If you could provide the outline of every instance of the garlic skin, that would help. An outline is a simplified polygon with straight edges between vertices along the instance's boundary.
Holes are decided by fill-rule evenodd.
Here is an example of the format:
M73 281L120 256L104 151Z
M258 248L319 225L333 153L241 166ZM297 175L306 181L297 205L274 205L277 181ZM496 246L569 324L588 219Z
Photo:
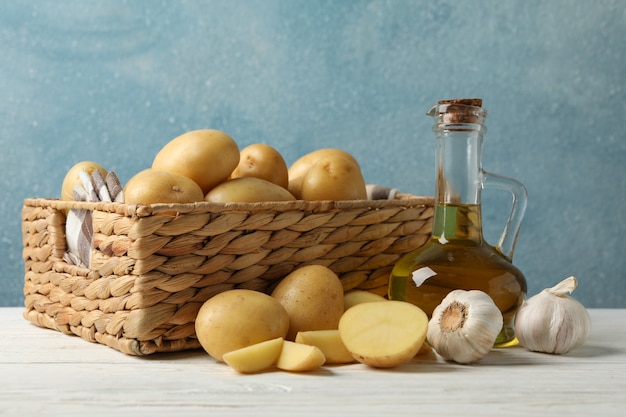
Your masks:
M579 301L567 295L577 287L578 283L575 277L570 276L553 287L545 289L525 301L516 315L514 326L516 335L520 345L531 351L555 354L564 354L581 345L587 340L591 327L591 320L587 310Z
M458 289L450 292L434 310L428 326L427 341L443 359L463 364L469 364L479 361L493 348L496 339L503 326L503 318L499 309L488 294L479 290L462 290Z

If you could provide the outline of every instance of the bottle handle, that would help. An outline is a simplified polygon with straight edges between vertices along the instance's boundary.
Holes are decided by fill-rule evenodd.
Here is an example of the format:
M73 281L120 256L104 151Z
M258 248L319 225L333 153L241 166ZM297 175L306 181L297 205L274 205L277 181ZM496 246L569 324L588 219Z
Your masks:
M511 262L519 231L525 212L527 204L527 191L524 185L520 182L514 179L483 171L483 175L482 188L494 188L509 191L513 197L511 210L503 231L496 246L497 250Z

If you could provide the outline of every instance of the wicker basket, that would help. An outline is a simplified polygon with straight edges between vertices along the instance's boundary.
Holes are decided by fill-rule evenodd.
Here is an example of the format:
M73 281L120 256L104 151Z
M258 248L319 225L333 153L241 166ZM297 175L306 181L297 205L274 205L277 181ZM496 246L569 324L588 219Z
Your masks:
M160 204L148 206L117 203L71 202L48 199L26 199L22 210L23 254L25 265L25 318L34 324L109 346L127 354L138 355L199 348L194 329L194 320L202 303L217 293L236 288L245 288L269 292L278 281L296 268L306 264L324 264L340 275L345 290L362 289L385 294L390 269L401 255L423 245L432 233L433 198L401 194L392 200L329 202L295 202L218 204L208 203L174 205ZM71 208L91 210L93 218L94 245L91 268L78 267L63 261L66 245L64 211Z

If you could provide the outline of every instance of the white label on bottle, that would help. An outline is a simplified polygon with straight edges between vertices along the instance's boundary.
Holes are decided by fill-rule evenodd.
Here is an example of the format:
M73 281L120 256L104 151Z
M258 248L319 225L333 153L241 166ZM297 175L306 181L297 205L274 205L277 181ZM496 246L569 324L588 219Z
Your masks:
M435 271L428 267L422 267L412 272L412 279L416 286L418 287L422 285L426 280L438 274Z

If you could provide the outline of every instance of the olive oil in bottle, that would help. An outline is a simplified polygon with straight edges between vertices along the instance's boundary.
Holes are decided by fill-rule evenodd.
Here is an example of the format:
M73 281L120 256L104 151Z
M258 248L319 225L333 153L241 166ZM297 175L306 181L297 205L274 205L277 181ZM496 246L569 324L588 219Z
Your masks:
M493 247L485 242L480 233L480 205L442 205L436 207L435 219L446 218L445 226L448 230L433 235L430 241L422 248L402 258L393 268L389 283L389 298L408 301L422 308L430 317L434 309L451 290L458 289L479 289L489 294L503 314L504 328L495 343L506 343L514 338L513 323L514 315L524 299L526 292L526 281L521 272Z

